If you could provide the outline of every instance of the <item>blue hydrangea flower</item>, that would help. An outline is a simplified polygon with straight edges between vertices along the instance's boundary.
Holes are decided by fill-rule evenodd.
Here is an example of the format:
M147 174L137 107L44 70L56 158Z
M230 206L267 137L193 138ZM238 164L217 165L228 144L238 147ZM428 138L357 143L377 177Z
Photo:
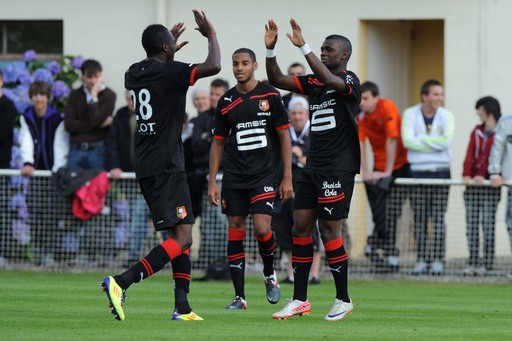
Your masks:
M54 75L59 73L61 69L60 65L59 63L55 61L52 61L47 64L47 67Z
M19 207L17 211L18 214L18 218L25 220L28 220L29 218L29 212L27 204L25 202L25 204Z
M13 131L13 136L14 134L13 141L16 146L17 145L19 144L19 140L20 130L19 128L15 127Z
M25 197L23 193L21 192L17 192L11 199L10 204L10 208L13 210L17 210L21 207L25 205L26 205Z
M60 99L68 96L71 90L65 82L61 80L56 80L52 87L52 93L55 99Z
M24 62L13 62L9 64L3 69L4 79L4 83L8 84L11 83L16 83L18 80L19 75L22 71L27 70L26 66Z
M19 73L18 77L18 81L22 84L28 86L33 83L33 79L29 71L27 70L23 70Z
M68 252L72 252L73 253L78 251L79 244L79 240L75 234L74 232L69 232L63 237L62 242L62 251Z
M129 238L129 229L125 224L121 223L114 225L114 233L115 247L118 249L124 248L125 244L128 242Z
M113 203L114 211L117 218L122 221L128 221L130 218L130 214L129 205L128 201L124 200L118 200Z
M17 96L12 89L8 88L3 88L3 92L5 96L14 102L17 100Z
M11 155L12 155L11 159L10 164L11 169L20 169L22 166L22 161L21 150L18 143L17 143L16 139L19 139L19 133L14 137L15 141L14 144L11 150ZM15 131L16 133L16 128Z
M21 84L14 88L13 91L16 96L14 102L14 103L18 111L18 112L23 113L31 104L31 103L28 92L28 86Z
M21 245L27 245L29 244L31 239L30 234L30 229L29 225L24 222L23 220L19 219L14 219L12 222L12 228L13 238Z
M76 69L80 69L82 65L85 60L82 56L78 56L71 61L71 65Z
M52 85L54 80L53 75L48 69L42 68L38 68L40 69L35 70L33 74L34 81L42 81L46 82L51 85L51 83Z
M36 52L33 50L28 50L24 52L23 56L23 60L27 62L31 62L35 60L36 60L37 56Z

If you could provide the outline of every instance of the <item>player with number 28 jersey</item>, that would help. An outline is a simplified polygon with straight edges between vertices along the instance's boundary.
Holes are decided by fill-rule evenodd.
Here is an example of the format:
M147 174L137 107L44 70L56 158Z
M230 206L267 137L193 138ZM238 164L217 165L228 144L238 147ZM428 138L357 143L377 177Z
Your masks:
M133 99L138 128L139 140L136 147L137 157L137 174L139 178L165 173L184 171L183 147L181 139L181 134L185 116L186 95L188 87L194 84L194 76L197 66L196 64L187 64L176 61L168 61L164 63L148 58L131 66L126 74L125 85Z

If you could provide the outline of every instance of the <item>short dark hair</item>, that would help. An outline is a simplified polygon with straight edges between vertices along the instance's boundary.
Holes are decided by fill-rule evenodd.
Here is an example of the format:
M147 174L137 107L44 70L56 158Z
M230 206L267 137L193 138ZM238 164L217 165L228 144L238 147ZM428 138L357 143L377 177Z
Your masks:
M352 46L350 41L347 37L340 35L337 34L333 34L326 37L325 40L336 40L340 41L343 45L345 50L349 53L349 59L352 53Z
M247 48L240 48L234 51L233 55L240 53L248 53L250 57L253 62L256 62L256 56L254 52L251 49Z
M476 109L483 107L487 114L492 115L493 115L496 121L500 120L501 114L501 110L499 101L495 98L491 96L481 97L476 103L475 108Z
M229 88L229 84L226 80L219 78L215 78L211 83L210 87L222 87L226 90L230 89Z
M376 83L369 81L365 81L367 82L362 83L360 87L361 94L367 91L370 91L374 97L379 95L379 89Z
M88 74L94 74L100 72L102 72L102 68L100 63L96 60L90 59L86 59L81 66L81 71L83 75Z
M35 81L30 85L29 90L29 96L30 98L35 95L40 94L45 95L50 100L52 88L51 85L46 82L42 81Z
M292 63L288 68L288 74L290 74L290 70L293 68L297 67L301 67L305 72L305 66L303 64L296 62L294 63Z
M428 95L432 86L442 86L441 82L437 80L433 79L430 79L425 82L424 82L422 86L421 85L420 95Z
M172 42L174 38L168 29L164 26L160 24L152 24L147 27L143 32L141 40L143 47L149 57L157 54L161 52L163 44L167 43Z

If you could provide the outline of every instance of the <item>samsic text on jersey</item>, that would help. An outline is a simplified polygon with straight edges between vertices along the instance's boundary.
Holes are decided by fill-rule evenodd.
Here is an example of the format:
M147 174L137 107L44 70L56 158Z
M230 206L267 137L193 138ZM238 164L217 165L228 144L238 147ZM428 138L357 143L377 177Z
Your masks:
M184 155L181 134L185 117L186 94L189 87L194 84L194 76L197 65L172 61L162 62L151 59L146 59L141 62L133 64L125 74L125 86L129 91L133 101L136 115L139 138L136 148L137 163L136 170L138 178L165 173L184 171Z
M306 169L327 170L343 170L358 173L360 169L360 152L357 123L355 118L359 110L361 96L359 79L352 71L343 71L337 75L345 82L349 89L346 94L342 94L337 91L322 84L314 75L298 76L294 77L300 92L309 96L310 112L310 149L306 165Z
M214 125L215 125L214 138L225 140L224 152L227 156L223 162L223 187L233 189L253 188L263 185L277 185L277 171L281 156L279 139L276 130L287 129L290 125L287 113L282 103L281 97L276 89L268 85L259 82L253 90L245 94L239 93L235 87L229 90L219 100Z

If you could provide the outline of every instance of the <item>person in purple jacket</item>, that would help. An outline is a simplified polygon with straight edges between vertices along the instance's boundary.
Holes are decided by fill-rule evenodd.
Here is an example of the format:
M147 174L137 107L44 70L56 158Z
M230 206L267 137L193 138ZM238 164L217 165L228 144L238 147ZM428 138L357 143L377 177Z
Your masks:
M51 96L51 87L47 82L35 81L29 88L29 94L32 104L20 117L20 146L23 165L20 173L25 176L32 176L35 170L50 170L54 172L66 165L69 148L69 137L64 128L63 115L54 107L49 104ZM27 197L27 203L29 208L31 229L34 246L34 260L37 265L54 266L54 253L58 248L57 222L59 219L58 212L64 212L56 207L64 201L57 196L50 177L33 177L30 182ZM41 193L45 193L45 201L40 197ZM51 211L47 207L52 207Z

